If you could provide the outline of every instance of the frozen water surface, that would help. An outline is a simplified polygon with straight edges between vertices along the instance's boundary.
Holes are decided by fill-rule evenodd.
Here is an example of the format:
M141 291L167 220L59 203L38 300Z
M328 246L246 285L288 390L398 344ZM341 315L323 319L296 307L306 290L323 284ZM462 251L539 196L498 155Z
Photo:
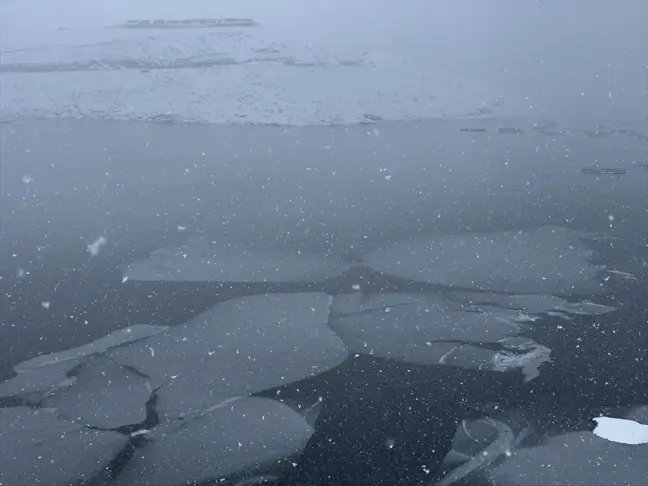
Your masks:
M548 438L545 443L534 447L522 448L512 451L512 455L489 473L490 485L499 486L576 485L607 486L621 484L632 486L644 485L648 475L648 445L631 445L615 443L597 436L589 432L573 432L564 435Z
M150 443L137 451L116 481L115 485L172 486L197 483L262 470L293 457L301 452L313 433L311 426L297 413L287 406L272 400L260 398L244 398L231 402L208 413L188 420L178 427L159 434L155 430L148 436Z
M445 354L458 346L457 341L470 342L486 342L493 343L516 334L518 327L498 319L491 314L478 312L461 306L434 295L418 294L373 294L365 295L354 293L335 297L332 304L330 326L353 351L420 364L440 364Z
M74 367L78 360L93 354L103 353L108 349L151 336L167 328L163 326L141 324L137 324L125 328L114 331L107 335L85 345L59 352L41 356L25 361L14 366L14 370L18 373L29 371L37 368L71 360L70 369Z
M129 366L148 377L153 387L158 389L156 407L163 416L178 416L204 409L231 397L249 394L312 376L337 366L348 357L347 348L327 326L330 298L327 294L310 293L306 294L269 294L229 300L218 305L181 325L173 327L142 342L112 350L108 355L118 363Z
M108 464L127 444L129 438L116 432L106 432L86 429L80 425L63 421L58 418L50 411L18 407L14 408L0 408L0 485L5 486L20 486L40 484L51 486L66 486L80 484L101 472Z
M597 280L601 270L588 262L590 252L578 233L561 227L541 227L527 230L513 230L480 235L449 235L415 239L393 243L370 252L364 256L365 263L376 270L398 277L452 287L475 288L518 293L571 294L583 293L588 294L602 292L603 288Z
M150 281L211 281L255 283L253 282L295 283L320 281L343 273L349 266L338 260L320 255L297 251L291 252L268 248L246 248L239 245L217 242L205 237L191 238L179 248L161 249L154 251L149 258L131 264L124 270L124 277L131 280Z
M71 372L70 376L75 382L69 386L61 388L55 391L42 402L41 406L56 409L58 414L64 419L105 429L111 429L126 425L142 423L146 418L145 404L149 400L152 390L145 378L105 357L100 357L82 364Z
M67 375L72 369L80 363L80 359L69 359L59 362L55 362L47 366L37 367L21 373L10 379L0 383L0 397L7 397L20 396L29 403L37 403L43 398L43 393L56 388L70 385L73 381Z

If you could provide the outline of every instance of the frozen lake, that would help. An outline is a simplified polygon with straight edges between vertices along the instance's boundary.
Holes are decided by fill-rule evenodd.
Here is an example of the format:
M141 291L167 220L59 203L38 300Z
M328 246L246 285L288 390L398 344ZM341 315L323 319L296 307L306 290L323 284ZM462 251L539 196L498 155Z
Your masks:
M451 2L195 0L72 1L6 0L0 6L2 104L0 111L1 242L0 246L0 486L32 484L102 486L272 485L279 486L528 486L574 484L643 486L648 475L648 330L648 135L646 95L647 9L645 1L457 0Z

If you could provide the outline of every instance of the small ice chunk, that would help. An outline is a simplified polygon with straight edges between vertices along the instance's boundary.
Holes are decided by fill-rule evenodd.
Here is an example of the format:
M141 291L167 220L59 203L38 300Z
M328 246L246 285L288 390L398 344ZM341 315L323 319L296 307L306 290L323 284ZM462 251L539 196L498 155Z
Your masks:
M132 263L125 268L123 277L138 281L209 281L232 282L272 282L276 283L287 282L293 283L321 281L341 274L348 269L348 265L338 260L322 255L303 252L293 252L270 248L248 248L216 242L204 237L190 238L184 245L177 248L164 249L154 251L149 258Z
M115 481L115 486L122 486L137 484L143 486L172 486L203 483L268 467L280 461L294 457L301 453L313 433L312 427L297 413L287 406L273 400L262 398L244 398L232 402L226 406L217 408L210 413L186 421L183 426L162 433L154 429L148 436L150 442L145 448L139 449Z
M607 486L621 484L632 486L645 486L648 475L648 445L638 445L632 446L603 439L589 432L575 432L558 436L545 438L538 446L518 449L488 474L490 483L502 486L570 485Z
M120 329L85 345L60 352L41 356L25 361L14 366L14 371L20 373L44 366L47 366L69 360L72 361L68 369L72 369L78 363L78 359L83 358L92 354L102 353L112 347L119 346L126 343L136 341L153 335L167 329L163 326L139 324Z
M81 483L102 472L111 460L127 445L128 437L119 433L90 430L76 424L65 422L46 410L35 410L23 407L0 408L0 456L2 463L0 470L0 484L4 486L19 486L40 484L54 486L62 486Z
M162 415L175 417L194 413L234 396L246 395L306 378L335 367L347 358L348 350L328 326L330 299L328 295L320 293L296 293L292 294L268 294L228 300L199 315L182 325L175 326L146 340L111 350L108 355L120 364L132 367L148 377L153 387L158 388L156 408Z
M634 421L625 419L606 417L598 417L593 419L597 425L593 432L597 436L610 441L625 444L635 445L640 444L648 444L648 425L644 425Z
M590 252L579 233L563 228L546 226L528 230L514 230L483 234L446 235L414 239L390 244L367 253L362 260L375 270L402 278L452 287L474 288L532 294L586 294L599 293L604 290L597 279L601 270L588 262Z
M525 377L525 383L541 375L539 369L542 364L547 362L551 362L551 350L532 341L528 341L526 345L516 346L510 351L503 351L496 354L493 358L493 363L492 370L497 371L509 371L513 369L520 369Z
M480 313L432 294L381 293L364 295L354 293L336 296L333 301L329 325L352 351L419 364L439 364L446 354L459 345L457 341L494 343L517 334L517 327L497 317L496 313ZM481 360L472 364L463 362L473 368L482 364ZM493 352L485 352L490 359Z
M82 364L71 372L75 382L67 387L56 390L43 401L42 407L55 408L60 416L67 420L104 429L113 429L121 426L142 423L146 418L146 403L149 399L152 391L145 378L103 356Z
M566 303L561 306L557 310L570 314L583 315L599 315L612 312L617 309L614 307L608 306L587 301L580 301L582 302L570 303Z

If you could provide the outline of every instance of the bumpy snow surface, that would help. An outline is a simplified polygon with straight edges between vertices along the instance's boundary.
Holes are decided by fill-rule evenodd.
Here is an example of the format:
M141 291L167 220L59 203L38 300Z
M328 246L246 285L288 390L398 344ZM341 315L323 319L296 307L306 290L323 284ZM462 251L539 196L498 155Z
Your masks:
M318 0L306 3L296 0L270 3L258 0L190 0L179 3L171 0L91 1L5 0L0 5L0 29L3 33L1 76L3 91L2 115L24 115L185 121L299 124L348 123L377 120L513 113L588 118L645 119L644 107L635 102L643 93L646 34L642 1L624 1L622 7L604 2L538 2L458 0L450 2L413 2ZM588 22L581 22L584 10L588 11Z

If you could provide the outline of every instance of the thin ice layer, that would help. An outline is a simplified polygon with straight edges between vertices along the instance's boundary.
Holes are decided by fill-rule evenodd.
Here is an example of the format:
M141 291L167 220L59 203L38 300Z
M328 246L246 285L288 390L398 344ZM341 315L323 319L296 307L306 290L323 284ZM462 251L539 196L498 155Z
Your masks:
M54 363L50 365L35 368L20 373L16 376L4 382L0 383L0 397L8 397L21 396L29 403L37 403L41 400L43 392L61 387L70 385L73 381L66 374L81 362L79 359L70 359L63 361Z
M94 354L105 352L107 349L148 337L164 330L167 326L162 326L142 324L137 324L125 328L114 331L107 335L87 344L67 350L55 353L44 355L25 361L14 366L14 370L19 373L31 370L38 367L47 366L69 360L73 360L70 369L75 366L78 361L73 361Z
M132 263L124 269L124 278L140 281L210 281L254 283L255 282L294 283L319 281L339 275L349 268L346 263L323 255L294 251L286 251L270 248L247 248L215 241L205 237L198 237L190 239L178 248L160 249L153 252L149 258Z
M72 371L71 376L74 380L73 384L55 391L43 401L42 406L56 409L59 416L67 420L105 429L111 429L126 425L142 423L146 418L145 406L151 395L152 389L145 378L105 357L99 357L81 365Z
M534 447L514 450L510 457L489 473L490 484L497 486L577 485L606 486L621 484L625 486L645 486L648 475L648 445L632 445L620 444L600 438L589 432L577 432L555 437L548 438L544 444Z
M112 350L109 356L120 364L132 367L148 377L153 387L158 388L156 408L164 415L177 416L193 413L232 397L249 394L309 377L337 366L349 356L346 347L327 325L330 299L328 295L319 293L299 294L268 294L229 300L220 304L179 326L175 326L144 341Z
M75 381L67 375L88 357L106 352L108 349L146 338L162 331L168 327L163 326L139 324L120 329L85 345L60 352L44 355L17 364L14 368L18 375L0 384L0 397L22 396L28 403L39 403L43 396L41 392L45 392L69 385Z
M51 411L17 407L15 408L0 408L0 483L4 486L46 485L51 486L67 486L80 483L101 472L106 466L127 444L128 438L122 434L85 429L81 426L58 419Z
M173 429L164 434L153 431L149 436L151 443L136 452L115 483L117 486L137 484L143 486L175 486L187 484L196 484L229 476L262 469L301 453L313 433L311 426L297 413L287 406L272 400L261 398L244 398L233 401L206 414L189 420L181 427Z
M336 296L333 301L329 325L350 349L357 352L419 364L444 364L444 356L464 342L496 343L517 334L518 326L498 318L496 314L476 312L472 309L431 294L415 294L381 293L365 295L356 293ZM462 362L465 367L480 367L485 361L481 355L477 360ZM483 350L488 356L493 356L490 352Z
M528 230L515 230L484 234L447 235L415 239L393 243L367 253L364 257L365 263L377 271L407 279L452 287L474 288L521 293L569 294L602 292L603 288L597 280L600 269L588 263L589 251L578 233L564 228L547 226Z

